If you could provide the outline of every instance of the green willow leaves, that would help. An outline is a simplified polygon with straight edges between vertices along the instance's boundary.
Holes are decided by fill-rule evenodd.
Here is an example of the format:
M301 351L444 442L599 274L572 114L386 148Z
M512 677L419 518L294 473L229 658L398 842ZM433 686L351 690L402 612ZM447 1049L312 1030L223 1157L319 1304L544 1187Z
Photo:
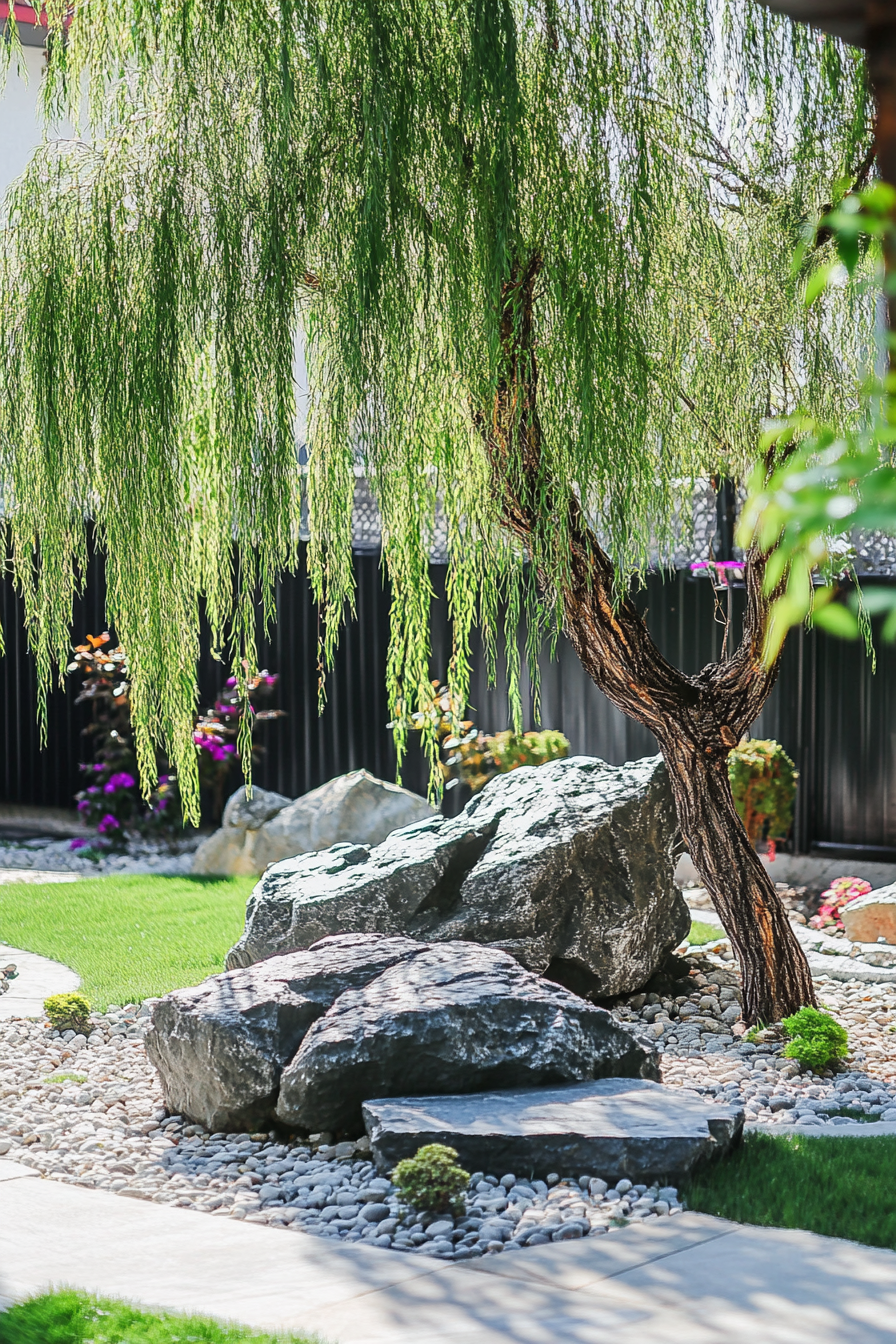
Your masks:
M764 578L768 592L774 595L765 653L769 661L775 659L789 630L807 619L838 637L870 639L870 615L886 614L881 633L885 640L896 639L896 601L891 588L854 591L846 603L836 601L839 591L838 577L848 568L853 532L896 532L896 331L887 334L890 369L879 379L868 380L864 415L858 424L826 423L801 412L768 427L761 442L764 458L752 473L749 498L740 523L739 539L744 546L755 542L771 553ZM896 188L880 182L863 192L851 194L820 221L820 228L834 240L836 256L815 268L806 285L805 303L809 308L844 274L855 277L864 259L873 263L872 292L896 293L896 275L884 278L882 247L888 240L896 246ZM795 267L800 268L806 244L797 252ZM777 466L768 471L769 453L777 457Z
M385 559L394 597L388 688L399 725L430 696L428 558L437 506L445 512L450 550L448 589L456 641L448 679L458 704L467 699L470 630L478 623L493 653L502 618L511 629L524 610L550 624L566 574L568 515L554 501L576 494L618 566L620 587L670 551L695 478L745 471L764 416L806 407L820 419L852 414L869 352L873 305L856 285L828 291L808 310L789 262L801 232L867 158L869 102L860 54L737 0L725 15L701 0L529 4L516 0L96 0L54 1L45 100L48 117L84 115L83 139L47 140L11 196L2 243L0 477L9 536L43 688L67 652L71 600L83 574L88 520L108 558L109 618L128 653L144 787L151 785L154 740L176 765L188 810L196 792L190 735L200 603L239 677L253 663L257 613L271 617L276 574L296 562L303 503L308 507L308 570L321 607L325 660L352 601L351 516L355 465L364 466L382 511ZM482 443L506 369L500 317L518 277L532 267L542 449L537 492L544 514L528 557L501 530L500 495ZM293 365L297 335L303 343L310 383L308 472L297 465ZM522 577L527 557L544 580L540 593Z

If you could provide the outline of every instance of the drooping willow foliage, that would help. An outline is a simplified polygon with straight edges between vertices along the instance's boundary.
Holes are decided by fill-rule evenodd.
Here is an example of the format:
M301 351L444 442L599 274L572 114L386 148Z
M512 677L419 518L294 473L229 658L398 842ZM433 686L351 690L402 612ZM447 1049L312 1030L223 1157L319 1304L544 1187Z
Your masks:
M448 590L456 636L450 690L464 703L473 623L493 639L500 609L512 628L525 601L524 558L542 575L544 618L565 578L567 516L550 501L577 494L618 567L621 586L667 549L691 481L714 471L739 474L753 455L761 418L805 404L821 415L852 406L869 349L873 303L853 284L806 311L790 261L804 225L868 166L869 107L860 55L738 0L724 14L709 0L206 0L76 0L71 15L56 3L44 99L49 117L87 111L80 138L47 140L12 194L2 243L0 481L15 570L44 691L56 660L66 663L72 598L84 573L88 522L108 558L108 613L129 656L143 783L152 783L155 741L176 760L186 800L196 799L190 735L200 603L205 601L216 642L251 667L258 604L269 617L276 574L295 563L303 490L309 509L308 561L329 656L352 598L351 514L354 465L363 463L381 509L394 606L388 682L397 717L429 702L429 548L437 499L447 515L450 555ZM538 489L544 513L527 557L500 527L500 498L482 442L506 368L500 314L520 274L537 266L533 311L542 442ZM293 368L297 332L305 345L311 394L308 473L297 465Z

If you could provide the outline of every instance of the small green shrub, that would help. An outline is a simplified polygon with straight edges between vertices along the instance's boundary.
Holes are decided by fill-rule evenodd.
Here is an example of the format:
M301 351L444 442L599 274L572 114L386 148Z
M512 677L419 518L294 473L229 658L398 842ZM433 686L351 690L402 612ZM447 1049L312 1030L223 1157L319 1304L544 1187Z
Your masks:
M798 775L793 762L779 743L773 740L750 739L739 744L728 756L728 775L735 804L752 844L767 839L773 848L775 841L786 839L792 826Z
M782 1027L789 1040L784 1052L785 1057L798 1060L801 1065L819 1073L836 1060L846 1056L848 1048L848 1033L833 1017L812 1007L804 1007L795 1014L783 1020Z
M458 1165L458 1153L452 1148L437 1143L420 1147L414 1158L405 1159L397 1164L392 1173L392 1178L403 1200L421 1212L440 1213L463 1213L462 1194L469 1181L469 1174Z
M83 1031L89 1028L90 1003L84 995L78 992L55 994L44 1001L44 1010L52 1027L60 1031L72 1030Z
M522 766L538 767L551 761L568 757L571 744L560 731L549 729L519 733L510 730L489 734L479 731L471 720L461 719L462 708L452 696L447 686L432 681L432 705L387 726L395 727L399 722L409 730L434 733L446 757L439 766L446 790L466 783L475 794L499 774L507 773Z

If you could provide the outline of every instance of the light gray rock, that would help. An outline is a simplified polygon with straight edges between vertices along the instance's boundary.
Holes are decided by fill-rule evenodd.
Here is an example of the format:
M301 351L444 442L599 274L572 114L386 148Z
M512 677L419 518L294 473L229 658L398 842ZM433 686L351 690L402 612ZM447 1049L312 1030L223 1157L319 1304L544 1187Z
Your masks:
M312 949L275 957L248 968L211 977L197 987L174 991L155 1004L145 1042L147 1054L158 1071L168 1108L215 1131L267 1123L273 1115L282 1067L292 1058L310 1026L347 990L362 986L402 957L418 955L421 946L408 939L390 939L368 935L345 935L325 940Z
M332 780L291 803L260 829L252 850L260 873L269 865L305 852L316 852L337 844L348 842L373 846L380 844L394 831L435 816L434 810L424 798L394 784L379 780L365 770L358 770Z
M222 819L222 828L241 831L258 828L291 804L291 799L276 792L253 787L251 797L247 797L245 786L240 786L229 798L224 808Z
M658 1076L654 1045L614 1020L608 1012L523 969L508 953L467 943L448 943L429 947L396 963L360 990L345 992L311 1028L282 1076L276 1114L281 1123L301 1131L348 1130L360 1126L362 1102L367 1098L402 1094L472 1092L486 1088L543 1085L609 1075Z
M880 938L884 938L887 944L896 944L896 883L874 890L843 907L841 914L847 937L853 942L873 944Z
M635 1182L690 1172L697 1163L726 1151L740 1137L745 1115L739 1107L705 1103L675 1088L640 1079L607 1078L560 1087L446 1096L423 1096L365 1101L362 1114L379 1168L387 1170L425 1144L442 1143L457 1149L461 1166L496 1170L507 1167L543 1174L600 1170L607 1179L627 1177Z
M425 799L407 790L376 778L363 769L336 778L295 800L256 788L248 801L242 787L226 803L222 827L198 847L194 858L193 873L260 874L272 863L348 841L376 846L394 830L436 815Z
M673 879L671 852L676 826L674 807L664 767L659 756L615 767L596 759L581 757L520 769L492 780L454 820L436 817L392 834L376 848L346 844L272 865L250 897L244 934L228 956L227 966L245 965L288 947L307 946L323 935L346 929L408 935L429 941L464 940L493 945L511 953L524 965L580 993L602 998L639 988L688 931L690 913Z

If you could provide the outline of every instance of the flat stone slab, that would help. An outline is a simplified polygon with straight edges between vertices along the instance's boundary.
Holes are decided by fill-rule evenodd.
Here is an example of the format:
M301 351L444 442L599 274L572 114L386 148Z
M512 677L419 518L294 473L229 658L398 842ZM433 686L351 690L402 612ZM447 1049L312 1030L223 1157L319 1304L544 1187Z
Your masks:
M0 1019L34 1017L44 1017L43 1003L45 999L54 994L72 992L80 987L81 981L76 972L65 965L32 953L0 943L0 964L15 963L18 977L11 981L8 991L0 996Z
M611 1078L557 1087L444 1096L370 1100L363 1104L364 1120L378 1166L386 1171L427 1143L441 1143L457 1149L462 1166L497 1173L513 1171L541 1178L551 1172L569 1176L591 1171L613 1181L626 1177L635 1181L684 1175L700 1162L723 1153L741 1138L745 1114L740 1108L706 1103L677 1089L641 1079Z

